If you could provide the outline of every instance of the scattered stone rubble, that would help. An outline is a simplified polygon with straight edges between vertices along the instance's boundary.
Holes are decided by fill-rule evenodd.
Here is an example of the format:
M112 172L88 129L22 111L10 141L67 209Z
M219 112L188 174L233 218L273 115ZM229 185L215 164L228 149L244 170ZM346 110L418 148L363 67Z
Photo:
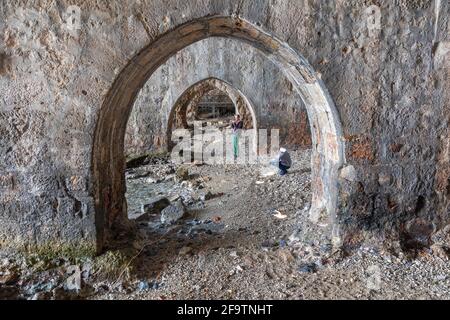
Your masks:
M137 222L137 231L128 254L121 264L114 255L102 262L103 257L86 259L28 257L19 253L2 252L0 258L0 299L212 299L339 299L450 298L450 270L449 259L450 227L434 235L432 246L413 255L401 250L364 246L350 252L333 248L327 232L308 220L310 195L309 151L297 151L293 153L295 164L290 174L282 178L269 173L269 167L255 165L246 167L232 165L224 167L194 166L187 168L189 178L180 183L175 180L150 183L145 180L172 165L168 163L160 163L145 167L148 172L147 177L128 179L128 207L136 207L136 213L130 212L130 217ZM107 275L102 271L117 264L117 271Z

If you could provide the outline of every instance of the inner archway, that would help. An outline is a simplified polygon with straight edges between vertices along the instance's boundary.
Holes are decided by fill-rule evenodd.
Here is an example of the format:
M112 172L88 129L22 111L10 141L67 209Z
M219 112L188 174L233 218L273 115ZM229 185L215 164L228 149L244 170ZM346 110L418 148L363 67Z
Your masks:
M334 237L339 237L339 230L336 221L336 212L338 205L338 180L339 170L344 162L344 154L340 121L336 108L323 83L306 60L286 44L247 21L234 17L206 17L182 25L160 37L134 57L121 72L109 92L101 109L97 124L92 157L96 211L96 222L98 251L114 236L114 230L127 220L125 193L126 186L124 174L125 162L124 151L124 138L128 119L138 92L156 69L178 51L191 44L209 37L226 37L244 41L260 50L281 69L301 96L306 107L311 126L312 142L312 190L313 196L310 216L312 220L317 221L324 217L332 228Z
M258 122L254 106L246 96L240 91L225 81L215 78L207 78L196 83L188 88L179 96L171 110L168 121L167 127L166 146L169 151L173 148L172 137L172 133L175 127L187 129L192 127L192 123L188 123L188 119L195 110L205 95L214 90L218 90L228 96L234 106L234 113L240 115L244 123L244 129L254 129L258 129ZM255 134L254 139L256 148L258 142L258 138L257 131L255 130Z

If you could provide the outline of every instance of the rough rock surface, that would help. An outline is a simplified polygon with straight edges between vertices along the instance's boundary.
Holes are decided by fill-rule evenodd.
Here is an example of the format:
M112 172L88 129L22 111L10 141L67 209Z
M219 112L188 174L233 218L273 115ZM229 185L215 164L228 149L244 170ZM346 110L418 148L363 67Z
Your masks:
M76 244L91 248L101 247L125 212L123 208L125 188L122 172L109 172L111 160L117 161L117 168L124 166L118 152L111 157L102 158L107 150L121 150L121 139L104 140L109 130L126 131L120 124L130 110L125 108L113 118L104 120L113 83L124 83L124 77L129 76L125 92L132 95L136 89L135 78L121 71L126 67L136 73L144 67L131 62L141 50L167 32L185 23L209 16L239 17L235 22L236 30L249 24L275 37L304 56L315 71L314 76L306 68L288 69L308 82L320 78L335 103L342 128L342 136L317 134L328 132L316 126L313 136L318 141L343 141L346 165L355 167L359 182L339 181L338 207L335 223L344 243L356 246L371 239L388 244L396 240L413 243L414 237L427 238L448 223L450 199L449 120L448 44L450 40L448 19L450 7L448 1L408 0L379 0L374 8L370 2L347 0L257 1L175 0L117 1L31 1L6 0L0 2L0 196L0 244L10 246L28 244L60 246ZM101 152L93 152L97 141L108 141ZM97 207L97 203L109 205L111 217ZM329 186L330 181L322 181L315 175L312 183ZM326 153L315 154L313 163L321 162ZM68 5L78 5L81 19L71 17L78 11ZM321 201L323 194L313 195L313 204ZM332 114L317 113L324 122ZM96 124L106 129L96 136ZM313 84L303 82L302 88L307 91ZM102 190L96 189L103 179Z

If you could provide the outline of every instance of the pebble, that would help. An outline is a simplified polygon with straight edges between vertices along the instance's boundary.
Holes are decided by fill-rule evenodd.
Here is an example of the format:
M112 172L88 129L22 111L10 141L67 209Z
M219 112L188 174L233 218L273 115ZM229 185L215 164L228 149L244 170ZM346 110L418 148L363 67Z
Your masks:
M71 266L67 268L67 274L69 274L69 276L66 281L65 286L66 289L70 291L80 291L81 289L81 272L80 267L76 265L77 266Z
M186 246L182 248L181 248L179 252L179 255L187 255L192 252L192 248L187 246Z

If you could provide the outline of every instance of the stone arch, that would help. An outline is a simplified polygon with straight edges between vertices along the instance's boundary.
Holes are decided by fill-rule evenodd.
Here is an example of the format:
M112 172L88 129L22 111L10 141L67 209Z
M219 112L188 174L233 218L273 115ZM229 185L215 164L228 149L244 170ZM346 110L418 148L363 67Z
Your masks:
M246 129L257 129L258 127L258 122L254 106L250 100L240 91L227 82L217 78L211 77L198 81L186 89L180 94L171 110L168 118L167 127L166 145L167 145L169 152L172 148L171 137L174 123L178 120L184 128L188 128L189 126L187 122L187 113L189 106L198 104L202 97L209 92L215 89L218 89L228 95L235 107L237 114L241 114L243 116L244 122L247 126ZM257 131L255 130L255 141L257 146L258 138Z
M162 35L130 60L118 76L106 97L100 110L95 133L92 157L93 183L96 211L97 249L102 250L104 245L114 234L116 228L127 222L125 193L126 187L124 172L125 165L124 148L124 138L128 119L138 92L157 68L180 50L207 37L227 37L246 42L258 49L264 54L284 72L302 98L307 110L310 121L312 137L312 190L313 196L310 214L312 221L318 221L324 215L332 228L333 236L338 238L339 232L336 216L338 205L338 178L340 169L344 162L344 149L341 126L338 113L330 96L321 79L306 60L286 43L264 31L259 27L241 18L226 16L211 16L194 20L181 25Z

